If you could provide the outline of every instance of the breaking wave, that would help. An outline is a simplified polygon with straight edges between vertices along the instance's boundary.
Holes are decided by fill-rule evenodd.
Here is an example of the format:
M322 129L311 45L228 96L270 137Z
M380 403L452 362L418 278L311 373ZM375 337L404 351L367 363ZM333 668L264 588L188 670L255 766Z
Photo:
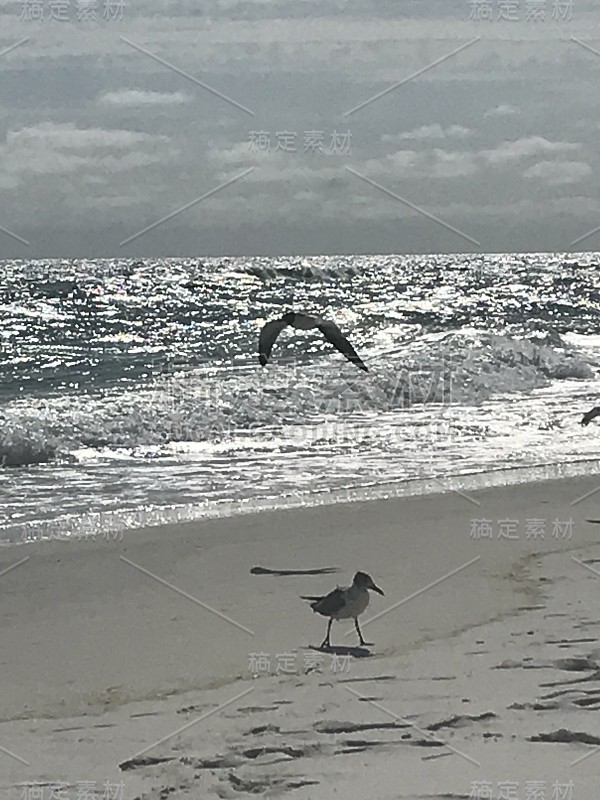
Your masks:
M364 375L335 356L322 353L303 363L272 363L265 371L252 364L234 368L226 363L218 368L192 367L160 374L147 384L123 390L110 389L87 395L75 394L21 399L5 404L0 413L0 460L6 467L76 459L83 453L124 451L132 455L165 455L171 443L192 442L216 445L252 435L257 446L263 434L276 432L287 426L302 426L360 415L366 417L394 413L425 404L476 406L492 396L528 392L560 380L590 380L594 374L586 358L554 336L518 339L467 329L458 332L424 335L418 340L400 345L392 352L375 347L363 354L372 370Z

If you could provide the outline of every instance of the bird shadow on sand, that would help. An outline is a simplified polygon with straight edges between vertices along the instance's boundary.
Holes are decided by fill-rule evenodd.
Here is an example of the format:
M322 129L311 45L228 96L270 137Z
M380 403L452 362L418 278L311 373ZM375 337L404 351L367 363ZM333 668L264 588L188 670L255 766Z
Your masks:
M282 569L272 569L260 566L256 566L250 569L251 574L272 575L276 576L315 575L327 574L339 572L341 568L335 567L329 567L323 568L290 570Z
M356 658L370 657L374 655L372 652L364 647L357 646L353 647L339 646L329 646L323 647L310 645L309 649L323 653L334 655L345 656L349 655Z

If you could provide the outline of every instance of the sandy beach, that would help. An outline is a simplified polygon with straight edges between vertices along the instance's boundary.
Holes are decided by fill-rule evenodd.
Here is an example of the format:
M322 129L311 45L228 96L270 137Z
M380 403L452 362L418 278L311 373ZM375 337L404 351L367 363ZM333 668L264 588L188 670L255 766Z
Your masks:
M590 797L600 753L571 764L600 745L600 722L591 711L600 707L598 586L594 563L600 557L598 500L599 476L474 491L280 511L128 532L122 538L36 543L0 551L3 644L0 695L0 796L14 799L42 784L49 798L59 784L63 798L76 798L85 782L100 796L129 798L279 796L292 791L297 798L359 797L398 798L474 796L473 782L493 783L493 797L502 797L500 784L513 782L511 798L527 798L528 783L544 782L550 799L553 785L572 784L568 799ZM362 622L365 637L375 645L360 653L351 625L334 624L332 638L338 657L309 649L322 640L327 623L298 598L302 594L321 594L350 581L357 568L371 573L386 595L374 596ZM327 574L271 574L254 568L278 571L337 569ZM531 741L538 736L566 741Z

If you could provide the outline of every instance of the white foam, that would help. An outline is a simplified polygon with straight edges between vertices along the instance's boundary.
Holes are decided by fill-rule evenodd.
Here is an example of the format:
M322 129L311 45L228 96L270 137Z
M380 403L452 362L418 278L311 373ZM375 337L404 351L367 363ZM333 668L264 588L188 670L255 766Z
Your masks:
M155 507L149 506L131 511L103 512L79 515L67 515L48 521L36 521L20 525L0 526L5 544L23 544L43 540L117 539L124 531L171 524L180 524L202 519L227 517L285 509L297 509L432 494L455 492L465 497L466 493L488 488L584 476L600 475L600 460L595 459L563 464L542 464L483 472L449 475L442 478L431 478L392 483L380 483L321 492L293 492L275 497L248 498L200 504L187 504ZM471 497L474 507L478 503Z

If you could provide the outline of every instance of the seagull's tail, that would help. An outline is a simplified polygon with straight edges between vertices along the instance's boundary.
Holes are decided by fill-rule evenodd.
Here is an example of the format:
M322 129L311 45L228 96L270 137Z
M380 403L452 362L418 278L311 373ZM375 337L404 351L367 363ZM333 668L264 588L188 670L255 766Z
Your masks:
M323 597L319 596L301 596L301 599L308 601L313 611L317 611L318 606Z

